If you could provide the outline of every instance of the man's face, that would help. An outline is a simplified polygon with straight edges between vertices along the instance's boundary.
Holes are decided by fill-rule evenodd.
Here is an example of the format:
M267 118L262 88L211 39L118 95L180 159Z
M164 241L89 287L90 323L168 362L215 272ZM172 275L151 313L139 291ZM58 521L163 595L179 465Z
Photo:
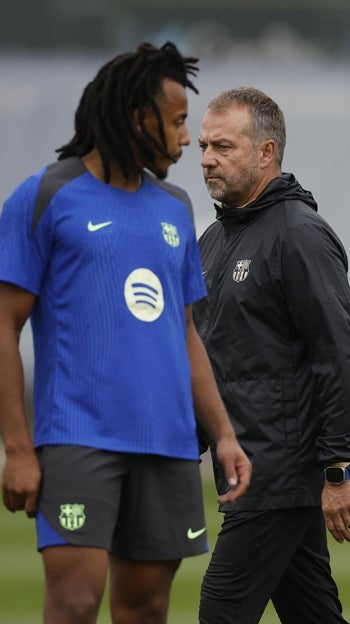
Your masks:
M188 111L188 102L185 88L180 84L165 77L163 81L162 93L157 96L156 100L163 122L164 132L166 140L166 148L171 158L170 160L157 150L153 163L146 165L151 170L160 178L166 178L169 166L178 161L182 154L182 147L190 144L190 139L186 123ZM145 124L148 132L154 136L159 140L159 132L158 121L153 110L146 111Z
M221 202L226 206L242 206L253 199L260 182L261 174L259 159L259 146L254 146L249 136L250 122L250 116L248 107L234 104L229 109L218 112L208 110L203 119L199 140L199 145L202 153L201 164L205 181L209 194L216 200Z

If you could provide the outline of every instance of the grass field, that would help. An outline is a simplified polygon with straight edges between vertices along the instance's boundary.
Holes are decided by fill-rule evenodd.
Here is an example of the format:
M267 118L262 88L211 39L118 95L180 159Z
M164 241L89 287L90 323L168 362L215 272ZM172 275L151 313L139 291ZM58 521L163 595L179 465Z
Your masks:
M0 623L5 624L40 624L43 589L43 576L40 555L36 553L34 523L26 518L23 513L10 514L1 504L0 509ZM201 579L209 559L209 554L185 560L177 574L173 587L169 618L169 624L196 624L198 599ZM331 549L333 573L338 585L346 619L350 619L349 564L350 544L338 545L331 537L329 543ZM209 540L212 547L219 526L220 516L217 512L216 496L211 479L205 478L203 482L205 498ZM260 623L265 624L278 624L279 621L272 607L268 607ZM107 599L105 598L97 624L109 624Z

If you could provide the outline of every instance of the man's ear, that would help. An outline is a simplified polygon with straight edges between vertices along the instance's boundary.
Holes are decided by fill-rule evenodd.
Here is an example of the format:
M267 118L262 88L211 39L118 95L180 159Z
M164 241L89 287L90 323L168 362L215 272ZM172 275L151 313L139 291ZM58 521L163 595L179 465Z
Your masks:
M141 119L144 126L148 127L148 124L153 124L156 117L154 111L150 107L146 106L141 108L135 109L132 115L134 124L136 129L141 133L142 129L141 124Z
M141 118L140 109L135 109L132 115L133 121L135 126L140 133L141 131Z
M260 159L261 167L264 168L268 167L274 159L275 153L275 141L272 139L268 139L270 140L263 141L260 146Z

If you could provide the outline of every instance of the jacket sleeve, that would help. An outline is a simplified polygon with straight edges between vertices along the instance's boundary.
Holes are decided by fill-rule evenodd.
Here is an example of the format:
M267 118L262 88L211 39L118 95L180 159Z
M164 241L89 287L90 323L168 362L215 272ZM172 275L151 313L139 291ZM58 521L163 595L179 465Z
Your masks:
M281 282L284 296L289 313L299 336L307 347L311 366L316 382L319 415L321 420L321 430L317 441L319 462L323 465L340 461L350 461L350 291L347 275L347 257L341 242L329 226L317 215L308 222L295 225L287 230L281 243Z
M205 453L208 449L210 444L210 440L208 434L198 419L196 417L196 432L198 441L199 449L199 454L201 455Z

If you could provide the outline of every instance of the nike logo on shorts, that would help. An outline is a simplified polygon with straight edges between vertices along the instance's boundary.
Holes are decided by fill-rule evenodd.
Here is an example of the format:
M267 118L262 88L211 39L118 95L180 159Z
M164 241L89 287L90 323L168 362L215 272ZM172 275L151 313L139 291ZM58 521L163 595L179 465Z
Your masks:
M188 529L187 534L188 539L193 540L191 539L195 539L201 535L206 531L206 527L201 528L201 529L194 531L190 528Z

